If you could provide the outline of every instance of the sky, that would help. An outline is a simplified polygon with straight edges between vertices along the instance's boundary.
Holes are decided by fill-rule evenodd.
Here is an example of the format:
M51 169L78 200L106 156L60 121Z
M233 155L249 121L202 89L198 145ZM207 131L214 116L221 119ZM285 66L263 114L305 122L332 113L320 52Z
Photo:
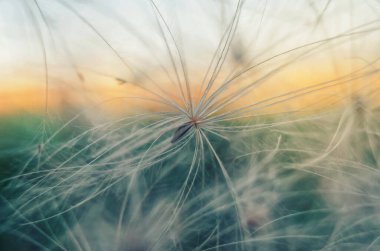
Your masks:
M48 81L51 108L61 103L86 103L90 94L92 102L99 102L119 95L140 93L133 84L120 85L119 78L131 83L138 83L148 88L157 89L146 79L151 78L158 79L163 88L169 88L170 82L177 81L173 63L179 66L181 58L185 64L192 86L197 89L205 75L218 44L236 12L237 0L198 0L194 1L176 0L157 0L153 1L133 0L115 0L105 1L97 0L63 1L39 0L35 1L17 0L0 0L0 50L1 112L31 109L37 111L43 105L46 85ZM221 82L232 73L288 51L296 50L274 59L244 77L251 81L283 64L289 64L264 85L262 92L251 94L255 96L270 92L282 92L349 73L376 60L379 54L380 3L374 0L362 1L331 1L293 0L289 1L259 0L245 0L242 6L238 24L225 62L220 75Z

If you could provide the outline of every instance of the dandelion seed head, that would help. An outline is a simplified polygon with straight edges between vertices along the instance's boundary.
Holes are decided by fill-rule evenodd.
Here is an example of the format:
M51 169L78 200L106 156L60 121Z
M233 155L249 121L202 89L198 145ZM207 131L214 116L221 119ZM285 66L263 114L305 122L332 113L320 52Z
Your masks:
M370 99L376 100L379 59L367 44L378 44L379 23L376 3L342 3L326 1L279 5L270 0L198 1L111 1L104 4L91 1L35 1L22 1L14 5L24 11L39 50L35 60L43 71L44 115L43 124L28 145L15 147L15 168L4 161L13 172L1 182L1 219L0 234L4 232L31 244L38 250L281 250L338 250L351 245L357 249L378 249L380 245L379 210L379 110L370 106ZM73 116L59 118L60 124L54 127L48 123L53 110L55 85L71 86L76 96L83 98L85 105L78 105ZM101 110L110 103L125 113L120 117ZM90 89L96 82L112 83L111 88ZM351 62L340 64L342 58L363 58L362 63ZM110 90L110 95L86 95ZM360 99L349 97L360 89ZM0 152L1 157L10 155L6 148ZM61 91L62 99L72 99Z

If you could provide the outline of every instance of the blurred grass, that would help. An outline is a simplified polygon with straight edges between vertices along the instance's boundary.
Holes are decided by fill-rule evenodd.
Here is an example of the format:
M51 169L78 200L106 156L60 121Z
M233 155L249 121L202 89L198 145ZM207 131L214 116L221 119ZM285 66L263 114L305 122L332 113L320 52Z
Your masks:
M38 141L38 136L41 126L41 117L32 115L22 114L12 115L0 117L0 130L1 134L0 143L0 177L3 179L12 176L18 169L24 165L26 161L37 149L35 148Z
M0 179L5 179L21 171L22 167L30 160L35 162L37 160L32 156L36 156L41 149L42 145L41 144L51 135L63 126L66 122L61 119L55 118L51 118L45 121L43 116L29 113L16 113L14 114L0 117ZM49 142L50 147L54 147L67 141L71 136L75 135L81 131L82 121L78 121L70 126L63 129ZM2 182L0 188L7 184ZM31 166L36 165L31 162Z
M329 244L329 238L343 216L337 211L343 205L338 201L336 205L330 203L327 192L323 190L325 179L318 174L325 174L332 179L339 178L339 171L346 166L333 161L353 161L377 168L375 153L380 151L378 145L374 148L368 147L365 126L377 129L376 112L371 121L351 113L348 120L354 120L349 133L341 136L344 140L340 147L329 156L318 161L319 165L327 171L313 166L312 160L322 154L337 129L341 113L332 111L317 119L295 121L280 126L270 127L243 132L226 132L229 141L210 134L209 137L232 179L238 185L247 178L252 178L252 182L243 186L239 191L242 201L259 201L258 205L265 206L267 221L279 219L264 229L278 235L290 233L315 236L315 239L289 238L278 239L272 243L262 243L264 250L301 250L320 249ZM61 119L48 119L44 130L42 126L43 117L27 114L19 114L1 118L0 128L2 136L0 143L1 180L18 174L28 161L35 161L28 164L28 168L35 168L39 144L63 126L67 120ZM137 184L142 184L142 190L147 190L141 208L142 212L148 214L162 199L175 197L185 181L195 142L190 142L182 151L178 157L164 161L142 171L139 175ZM211 240L204 248L211 248L218 244L237 242L236 235L238 230L235 208L225 201L232 201L228 192L226 198L215 204L208 214L202 214L193 221L201 227L187 230L187 237L179 241L184 247L195 248L206 239L214 229L215 223L219 221L219 228L228 230L220 233L220 240ZM196 179L187 199L191 207L184 209L183 215L191 216L209 207L208 203L218 198L218 191L222 193L229 189L210 152L206 150L206 157L201 176ZM73 226L95 206L104 203L107 220L116 224L115 216L119 211L123 199L120 193L126 185L112 189L92 200L86 205L63 216L69 227ZM45 156L57 149L90 127L88 121L79 120L69 124L46 145ZM43 168L52 168L98 138L97 134L88 134L73 145L69 145ZM10 250L33 250L38 248L24 240L20 236L6 232L0 234L0 247L5 247ZM59 218L36 224L41 229L49 233L54 229L54 234L65 239L67 227ZM247 215L246 223L252 238L261 236L254 231L266 223L260 217ZM100 141L71 161L80 165L91 162L92 158L91 151L108 143ZM267 125L277 121L286 120L292 121L291 116L284 115L261 117L249 122L253 125ZM49 243L43 235L31 227L24 227L22 232L40 243ZM358 245L368 243L375 238L378 228L374 227L374 234L354 239ZM247 121L237 121L223 125L228 128L247 125ZM68 200L76 201L86 197L86 191L82 191ZM126 127L120 130L120 134L127 133L133 129ZM254 242L246 245L254 250L258 244ZM363 183L354 185L365 190L367 184ZM149 146L145 146L134 150L144 152ZM138 127L152 122L150 121L139 122ZM215 190L215 194L204 194L204 191ZM1 194L11 199L16 194ZM310 161L310 167L307 163L301 170L297 167ZM356 175L361 173L354 171L347 175ZM265 159L273 153L269 161ZM278 143L282 146L275 150ZM8 184L4 181L1 188ZM50 250L58 250L55 246ZM106 169L112 166L105 165Z

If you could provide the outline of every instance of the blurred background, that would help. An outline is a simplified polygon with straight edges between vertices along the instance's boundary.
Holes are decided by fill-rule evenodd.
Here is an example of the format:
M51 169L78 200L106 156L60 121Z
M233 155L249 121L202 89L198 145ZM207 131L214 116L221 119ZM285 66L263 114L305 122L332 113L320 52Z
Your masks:
M101 106L108 113L120 114L135 108L134 102L107 101L115 98L146 95L142 89L134 84L144 85L151 89L155 88L148 80L146 75L157 80L164 90L175 77L169 54L157 22L157 14L149 1L43 1L2 0L0 4L0 69L1 87L0 112L2 116L23 113L43 114L47 104L49 114L60 113L70 109L79 109L104 102ZM375 68L378 64L379 42L378 20L380 7L378 1L279 1L262 0L244 2L237 30L221 75L220 81L233 72L275 57L244 76L243 80L250 81L284 63L289 64L249 95L248 100L273 96L317 83L336 79L368 66ZM218 44L236 9L236 1L174 1L160 0L157 4L185 62L192 88L196 89L200 84ZM338 96L355 94L366 95L378 86L368 86L368 78L356 78L345 84L286 104L281 109L288 110L290 105L301 106L305 100L320 105L328 105L337 102ZM149 109L155 109L148 101L137 105ZM173 90L173 98L179 95ZM294 49L294 51L275 56Z

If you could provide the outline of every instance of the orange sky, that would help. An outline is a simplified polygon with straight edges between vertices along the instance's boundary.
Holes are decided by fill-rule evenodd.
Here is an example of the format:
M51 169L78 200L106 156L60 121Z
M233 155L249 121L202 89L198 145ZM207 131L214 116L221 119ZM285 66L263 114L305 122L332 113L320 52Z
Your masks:
M95 106L105 112L116 114L121 114L146 110L164 110L168 108L155 102L140 99L136 97L153 98L153 96L132 84L121 84L116 80L107 76L101 76L88 72L83 72L80 77L69 81L57 76L49 78L48 101L48 108L50 112L59 112L68 107L74 108L78 111ZM227 109L239 107L314 85L326 81L333 80L350 72L349 68L357 69L364 66L354 66L342 63L338 70L330 65L307 61L309 63L301 62L292 66L265 80L262 84L240 99ZM353 75L354 80L334 82L325 85L330 87L315 91L263 109L265 111L283 112L311 107L318 108L332 105L341 104L353 93L359 96L370 96L379 86L379 77L375 74L364 74ZM19 74L9 75L5 78L1 79L2 85L0 97L0 114L2 115L20 112L43 113L45 105L45 83L41 73L29 70ZM222 95L226 97L239 87L251 82L262 76L263 72L248 74ZM162 89L174 99L180 103L178 89L163 80L159 82ZM199 99L199 92L193 84L193 100ZM157 88L152 85L144 85L155 93L160 93ZM156 80L162 79L156 72Z
M75 9L88 20L88 24L55 1L41 7L46 19L42 18L37 8L33 7L31 13L25 12L24 4L13 4L0 1L0 44L0 115L12 114L18 112L45 113L45 79L44 64L48 64L48 111L61 113L68 109L79 111L92 107L107 114L122 114L147 110L166 110L165 106L139 98L153 97L131 83L121 84L114 78L122 76L128 79L129 65L138 70L131 81L139 82L144 74L156 81L159 87L147 82L143 86L155 93L160 93L160 88L166 92L172 100L180 102L179 88L173 85L158 66L163 66L171 72L171 77L176 82L172 62L179 68L181 55L189 70L190 83L194 101L200 97L199 87L214 52L228 26L228 20L234 16L235 1L206 1L201 5L194 1L179 1L179 5L160 4L171 34L163 26L166 40L156 24L156 16L148 10L149 2L139 1L118 1L103 7L91 2L73 4ZM309 108L319 108L343 103L354 95L360 96L371 103L380 84L376 73L368 74L380 65L369 65L378 55L379 34L378 21L378 5L369 5L361 1L333 1L327 3L316 1L312 4L306 1L293 4L264 1L260 4L256 1L247 1L239 19L238 27L226 59L228 65L224 67L212 90L216 90L239 60L249 65L264 61L274 55L279 55L245 75L222 95L227 101L232 93L241 87L257 80L288 61L287 66L263 82L225 110L255 103L320 83L336 79L364 67L368 68L352 76L354 80L324 85L330 86L260 110L281 112ZM37 25L31 21L33 14ZM46 24L47 19L55 22Z

